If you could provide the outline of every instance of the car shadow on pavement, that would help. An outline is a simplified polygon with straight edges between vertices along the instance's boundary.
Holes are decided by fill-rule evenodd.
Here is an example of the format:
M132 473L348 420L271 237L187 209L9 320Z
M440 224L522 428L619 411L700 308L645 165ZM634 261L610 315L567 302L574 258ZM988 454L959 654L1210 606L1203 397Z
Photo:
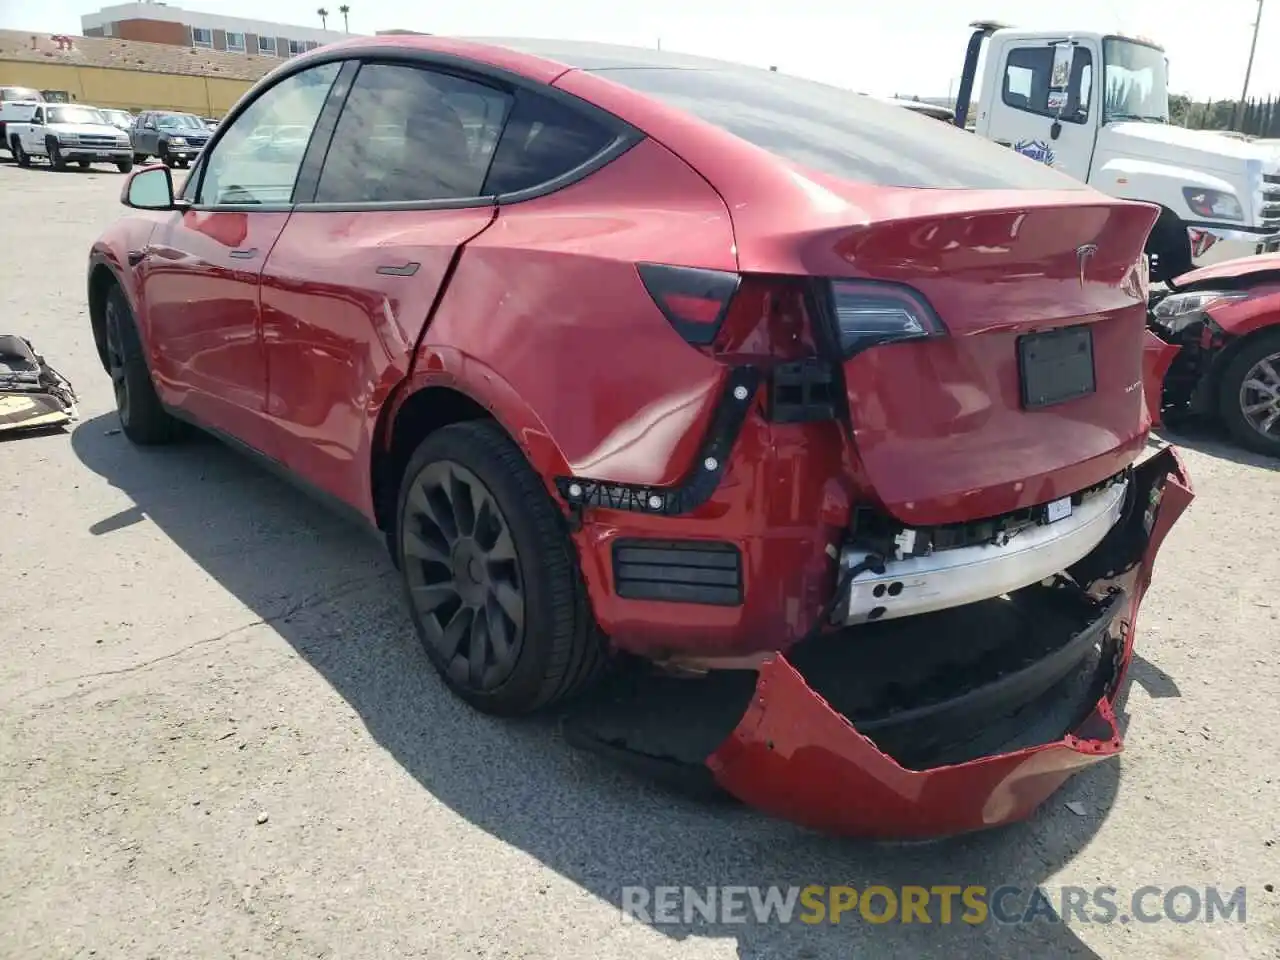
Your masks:
M1235 442L1225 429L1215 424L1190 420L1173 424L1166 424L1156 431L1160 439L1176 446L1191 449L1203 454L1234 463L1274 471L1280 470L1280 459L1253 452L1245 449Z
M1049 880L1089 842L1111 810L1120 782L1117 762L1101 763L1078 775L1028 823L926 845L836 841L730 804L707 803L671 793L565 744L551 719L503 721L477 714L446 691L418 645L401 598L399 580L379 540L297 494L292 487L231 450L203 436L173 448L137 449L116 431L118 418L112 414L83 422L71 437L79 461L129 496L134 506L94 521L90 535L107 536L140 522L152 522L215 580L268 624L358 713L369 733L426 791L466 820L539 861L622 913L623 887L846 885L856 888L948 885L1021 888L1005 905L1017 914L1037 884L1060 910L1060 895ZM914 957L1095 956L1066 922L964 924L958 899L951 924L943 924L935 906L929 922L871 924L855 913L839 924L681 922L653 927L672 939L712 938L734 942L739 958Z

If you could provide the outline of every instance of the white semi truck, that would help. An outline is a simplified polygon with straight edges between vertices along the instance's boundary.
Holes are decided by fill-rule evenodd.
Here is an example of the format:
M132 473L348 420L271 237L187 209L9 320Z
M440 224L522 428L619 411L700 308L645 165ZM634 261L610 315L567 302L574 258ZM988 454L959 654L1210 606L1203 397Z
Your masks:
M1159 283L1196 267L1236 257L1280 249L1280 159L1274 149L1206 131L1189 130L1169 124L1168 65L1163 49L1148 40L1098 32L1021 30L993 21L974 22L961 81L954 123L965 128L972 98L976 103L973 131L1069 174L1110 195L1158 204L1163 210L1148 243L1153 280ZM974 98L974 83L980 61L983 66L981 88Z

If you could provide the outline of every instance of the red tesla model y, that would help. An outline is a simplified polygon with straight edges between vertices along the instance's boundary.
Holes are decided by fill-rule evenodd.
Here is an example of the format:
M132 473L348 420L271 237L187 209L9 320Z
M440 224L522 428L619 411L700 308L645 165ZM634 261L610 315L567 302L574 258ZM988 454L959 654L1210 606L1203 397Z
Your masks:
M887 103L785 75L663 53L584 44L399 37L345 41L290 60L256 85L224 120L177 193L165 168L135 171L121 197L132 210L92 247L87 285L94 336L129 440L146 445L178 439L191 424L236 443L364 518L388 540L426 653L451 689L481 710L509 715L577 703L579 736L662 763L689 761L728 792L771 812L836 832L916 836L965 831L1026 816L1074 771L1121 749L1113 707L1131 657L1135 617L1159 544L1192 495L1171 449L1142 460L1150 423L1141 383L1147 284L1142 252L1156 209L1107 197L1013 152Z

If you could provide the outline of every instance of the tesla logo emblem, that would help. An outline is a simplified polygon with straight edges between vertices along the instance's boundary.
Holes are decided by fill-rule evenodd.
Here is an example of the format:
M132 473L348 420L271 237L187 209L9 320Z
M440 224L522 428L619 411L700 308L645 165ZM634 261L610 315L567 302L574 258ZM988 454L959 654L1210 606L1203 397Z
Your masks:
M1082 288L1085 283L1085 279L1086 267L1090 259L1097 253L1098 249L1095 244L1087 244L1077 247L1076 251L1079 267L1079 280Z

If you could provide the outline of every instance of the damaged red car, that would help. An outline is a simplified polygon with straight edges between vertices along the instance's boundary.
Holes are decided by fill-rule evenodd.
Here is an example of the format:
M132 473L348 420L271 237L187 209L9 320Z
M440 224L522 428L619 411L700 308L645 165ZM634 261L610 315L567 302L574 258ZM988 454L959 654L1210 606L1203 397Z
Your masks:
M1141 387L1147 291L1143 246L1158 211L1105 196L1008 150L871 98L766 71L657 52L565 43L397 37L350 40L291 59L258 84L222 123L178 193L164 168L135 171L122 195L132 210L92 248L87 291L93 332L127 438L142 445L177 440L191 423L230 440L361 517L388 539L425 652L451 690L482 711L511 715L555 707L578 742L644 759L654 770L700 770L714 786L760 808L834 833L932 837L1025 818L1073 772L1121 749L1113 706L1131 658L1136 617L1161 541L1193 495L1170 448L1144 460L1150 421Z
M1147 396L1158 420L1198 419L1222 424L1241 446L1261 454L1280 458L1280 254L1269 253L1223 261L1182 275L1151 296L1147 369Z

